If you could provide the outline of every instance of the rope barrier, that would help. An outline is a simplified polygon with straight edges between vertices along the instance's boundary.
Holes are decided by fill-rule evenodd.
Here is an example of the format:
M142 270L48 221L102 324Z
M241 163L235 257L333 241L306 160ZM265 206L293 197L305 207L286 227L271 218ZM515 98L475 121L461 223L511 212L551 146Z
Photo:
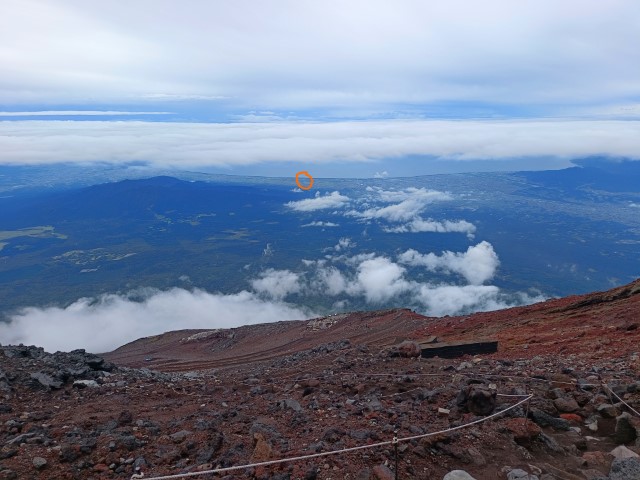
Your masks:
M168 480L185 478L216 473L223 473L250 468L280 464L346 453L390 445L395 445L400 442L404 442L444 434L484 422L501 415L509 411L530 400L534 394L530 394L520 401L501 411L474 421L458 426L434 432L406 437L400 438L394 437L392 440L363 445L325 452L254 463L236 466L213 469L203 471L152 477L146 477L142 474L134 474L130 480L145 478L149 480Z
M640 413L637 411L621 398L605 383L602 384L603 388L604 387L619 400L625 405L633 412L640 417Z

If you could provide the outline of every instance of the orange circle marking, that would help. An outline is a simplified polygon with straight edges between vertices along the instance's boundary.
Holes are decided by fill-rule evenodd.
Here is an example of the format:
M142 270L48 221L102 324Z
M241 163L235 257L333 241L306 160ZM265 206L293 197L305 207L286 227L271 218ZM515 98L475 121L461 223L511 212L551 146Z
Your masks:
M296 183L299 188L303 190L309 190L312 188L314 181L313 177L306 171L301 171L297 173L296 172L295 179ZM299 178L300 175L303 175L309 178L310 182L308 186L304 186L300 183Z

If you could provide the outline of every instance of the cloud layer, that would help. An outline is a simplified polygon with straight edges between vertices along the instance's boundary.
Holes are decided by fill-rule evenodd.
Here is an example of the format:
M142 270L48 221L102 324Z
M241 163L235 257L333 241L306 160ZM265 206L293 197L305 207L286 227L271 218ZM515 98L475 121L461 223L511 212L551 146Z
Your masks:
M166 291L148 290L142 302L132 300L126 296L111 294L95 299L81 299L65 308L27 308L13 316L10 323L0 323L0 341L4 344L33 344L44 347L46 351L67 350L82 348L95 352L106 352L135 339L174 330L197 328L230 328L244 325L285 320L309 318L309 312L280 302L266 301L247 291L231 295L213 294L200 290L189 291L176 288Z
M293 210L301 212L309 212L326 209L340 208L347 204L349 199L346 195L341 195L338 191L334 191L323 196L320 192L316 192L315 197L298 201L291 201L286 203L285 206Z
M368 305L375 308L390 302L397 305L410 306L427 315L438 316L459 314L473 311L492 310L544 300L543 296L537 294L531 295L521 292L507 295L494 285L484 285L495 277L500 262L491 244L485 241L470 247L464 252L454 252L446 251L439 255L433 253L423 254L411 249L397 255L397 260L373 252L353 254L346 253L356 246L349 238L342 238L336 246L329 249L334 252L319 260L302 260L303 267L296 274L288 270L268 271L270 289L260 290L266 297L280 301L286 298L285 291L295 292L299 298L317 295L321 291L323 296L335 297L342 308L348 306L351 300L362 300ZM415 279L421 269L434 273L419 281ZM295 274L296 281L294 285L289 283ZM279 279L288 279L279 285Z
M461 274L471 285L480 285L485 282L492 279L499 265L499 259L492 246L489 242L484 241L474 246L470 246L466 252L454 252L448 251L444 252L439 256L433 253L424 255L412 249L406 251L398 256L399 262L406 265L424 267L428 270L433 272L442 271L447 273L451 272Z
M572 158L593 155L640 158L640 121L488 121L443 121L387 120L362 122L302 123L286 122L270 124L217 124L152 122L8 121L0 122L0 164L41 164L61 162L102 162L121 163L143 161L162 167L244 166L272 162L313 162L317 164L336 162L367 162L417 155L464 161L485 159L508 160L517 157L537 157Z
M308 299L322 297L322 302L333 302L335 308L347 308L354 302L376 308L385 305L412 307L427 315L438 316L497 309L543 300L543 296L520 293L507 295L496 286L483 284L493 279L499 264L498 258L489 242L482 242L463 252L444 252L440 255L409 250L397 256L397 260L374 252L350 253L357 245L345 236L320 260L303 260L298 271L269 269L248 280L254 290L230 294L210 293L196 289L192 291L176 288L166 291L153 290L135 291L128 295L104 295L96 299L83 298L66 307L26 308L11 317L10 323L0 323L0 342L12 344L22 343L39 345L50 351L83 348L96 352L108 351L135 339L172 330L199 328L207 329L236 327L241 325L308 318L314 315L307 308L286 302L294 301L303 306ZM415 273L421 269L440 276L419 280Z
M107 2L24 0L5 0L0 21L0 64L4 66L0 84L0 102L99 102L196 100L231 103L253 109L333 107L381 109L394 105L449 101L512 104L582 104L586 99L595 106L637 98L640 52L635 48L640 7L634 0L603 2L592 0L530 0L522 2L487 0L479 3L456 0L444 3L413 0L355 2L287 0L274 4L240 0L233 2L193 1L186 5L172 1Z
M425 219L420 216L432 203L450 201L455 198L447 192L411 187L399 190L385 190L379 187L366 187L366 194L362 197L352 199L336 191L323 195L317 191L315 197L298 201L292 201L285 204L289 209L299 212L312 212L325 209L335 209L331 214L355 218L362 223L369 223L373 221L381 223L383 231L389 233L464 233L472 240L476 231L476 226L466 220L447 220L439 221L431 219ZM302 227L317 226L338 226L333 222L314 221L302 225ZM348 210L341 210L349 204L354 207Z

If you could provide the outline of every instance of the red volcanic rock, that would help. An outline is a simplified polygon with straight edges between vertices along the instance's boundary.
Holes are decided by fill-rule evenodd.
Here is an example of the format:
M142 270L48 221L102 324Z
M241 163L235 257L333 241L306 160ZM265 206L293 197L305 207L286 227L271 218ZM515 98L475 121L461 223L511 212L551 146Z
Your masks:
M562 413L564 414L560 414L560 417L566 420L575 424L581 424L583 420L583 419L580 415L569 413Z
M510 418L504 422L505 428L513 435L514 439L517 443L528 443L534 440L542 431L538 425L527 419L521 418Z

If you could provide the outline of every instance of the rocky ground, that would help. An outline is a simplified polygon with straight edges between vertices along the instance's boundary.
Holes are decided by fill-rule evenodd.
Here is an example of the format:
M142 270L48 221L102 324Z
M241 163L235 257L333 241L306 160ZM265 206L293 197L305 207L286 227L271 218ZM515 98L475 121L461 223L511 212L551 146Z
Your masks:
M640 418L629 407L640 411L640 282L614 291L553 301L529 307L459 318L427 319L405 310L355 314L223 331L182 331L134 342L103 358L80 351L50 354L36 347L5 346L0 349L0 479L52 479L130 478L136 472L146 477L193 472L337 450L400 439L396 450L392 444L276 465L243 468L194 478L259 479L394 479L474 479L594 479L625 480L640 479ZM498 353L449 360L399 357L392 344L431 335L445 336L449 341L491 337L500 341ZM478 421L501 411L505 413L477 424L441 434L404 440ZM533 397L515 409L505 410L529 395ZM281 334L265 335L266 328Z

